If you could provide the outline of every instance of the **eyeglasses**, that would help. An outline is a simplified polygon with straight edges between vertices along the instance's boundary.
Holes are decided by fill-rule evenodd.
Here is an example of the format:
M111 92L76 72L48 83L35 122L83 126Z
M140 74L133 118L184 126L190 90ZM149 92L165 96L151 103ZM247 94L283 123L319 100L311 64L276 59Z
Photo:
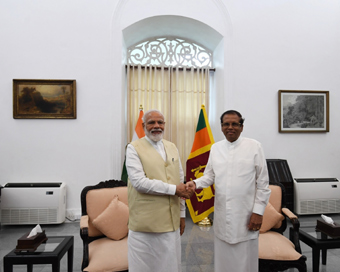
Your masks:
M240 127L241 126L243 125L240 123L232 122L234 123L222 123L222 127L227 127L228 129L231 124L232 128L236 129Z

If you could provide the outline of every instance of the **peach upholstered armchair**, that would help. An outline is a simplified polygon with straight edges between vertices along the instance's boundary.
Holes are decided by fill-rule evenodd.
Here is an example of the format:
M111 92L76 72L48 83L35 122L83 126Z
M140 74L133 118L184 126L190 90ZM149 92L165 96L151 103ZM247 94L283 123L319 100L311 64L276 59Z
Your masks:
M81 193L81 202L82 214L80 224L80 235L83 242L83 258L81 267L82 271L96 272L103 271L128 271L127 242L128 228L127 224L129 215L128 204L127 189L126 185L123 181L109 180L93 186L88 186L83 189Z
M297 268L299 272L307 272L306 261L306 257L302 255L299 240L299 222L297 216L292 213L289 209L285 208L285 193L284 186L280 183L271 182L269 186L271 190L271 195L263 216L263 222L260 230L259 239L259 272L270 272L283 271L292 268ZM286 238L283 234L287 226L287 217L292 224L292 228L290 230L290 239Z

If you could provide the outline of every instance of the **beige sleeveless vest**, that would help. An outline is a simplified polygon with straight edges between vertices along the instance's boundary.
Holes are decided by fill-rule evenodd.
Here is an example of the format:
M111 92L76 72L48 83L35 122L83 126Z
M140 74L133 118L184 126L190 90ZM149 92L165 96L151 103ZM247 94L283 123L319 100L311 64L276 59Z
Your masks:
M142 232L168 232L178 230L180 223L180 200L178 196L162 195L153 195L140 193L128 182L129 221L128 226L130 230ZM167 156L167 160L165 161L152 145L144 138L143 138L131 143L134 147L140 158L145 173L147 178L161 180L166 183L178 185L180 183L179 168L179 161L177 147L172 143L162 139Z

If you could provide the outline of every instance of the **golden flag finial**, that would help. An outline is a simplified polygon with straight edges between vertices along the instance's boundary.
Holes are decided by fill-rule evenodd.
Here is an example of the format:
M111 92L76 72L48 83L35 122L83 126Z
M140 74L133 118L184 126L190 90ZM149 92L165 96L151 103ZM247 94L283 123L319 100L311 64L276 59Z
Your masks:
M140 104L139 110L143 110L143 106L141 105Z

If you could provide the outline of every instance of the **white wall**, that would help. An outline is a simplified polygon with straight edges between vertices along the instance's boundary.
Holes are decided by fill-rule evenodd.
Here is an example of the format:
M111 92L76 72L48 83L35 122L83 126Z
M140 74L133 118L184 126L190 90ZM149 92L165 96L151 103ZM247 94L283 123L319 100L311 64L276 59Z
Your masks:
M120 178L125 139L124 98L124 44L131 42L131 34L123 35L123 31L140 21L153 16L175 15L198 21L208 26L221 35L221 41L216 41L215 53L220 57L216 61L216 88L218 98L210 116L210 123L216 140L223 139L218 118L223 111L231 108L239 110L246 119L243 135L262 141L267 158L287 159L294 177L340 177L340 148L338 143L340 114L339 109L340 63L340 1L327 1L218 0L156 1L146 0L102 1L66 0L51 1L39 0L0 0L0 90L1 94L0 107L0 184L18 181L66 181L68 190L67 209L80 210L80 192L83 187L103 180ZM77 120L16 120L12 118L12 79L77 79ZM279 89L286 90L330 90L330 132L314 134L278 134L278 93Z
M335 1L234 1L234 6L229 10L232 15L235 53L233 72L233 106L241 111L246 118L244 134L257 139L263 143L266 152L267 158L280 158L287 159L294 177L340 177L339 163L340 155L339 135L340 129L338 125L340 120L339 104L340 100L340 79L339 75L340 65L340 54L338 49L340 45L340 19L338 15L340 11L340 1ZM318 134L278 134L278 92L280 90L326 90L330 92L330 132Z

